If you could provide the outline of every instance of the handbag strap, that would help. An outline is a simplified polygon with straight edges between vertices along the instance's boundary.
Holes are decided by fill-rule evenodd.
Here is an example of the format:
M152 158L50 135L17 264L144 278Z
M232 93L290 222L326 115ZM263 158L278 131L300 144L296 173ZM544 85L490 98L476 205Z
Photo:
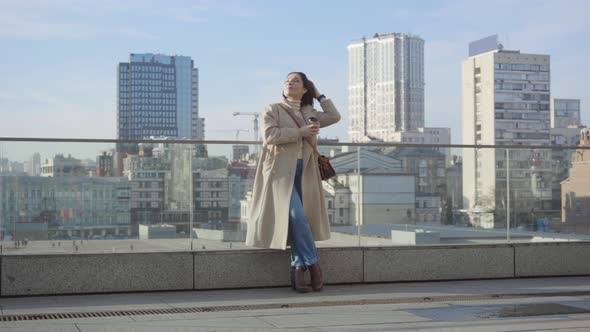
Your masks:
M278 105L282 108L282 109L286 111L286 112L292 119L298 128L301 128L301 126L295 118L291 113L290 110L283 105L281 104ZM317 145L315 144L310 143L309 140L308 140L304 138L304 139L314 150L318 156L320 155L318 150L317 149Z
M301 126L295 118L288 109L284 105L280 104L278 105L282 108L283 108L292 119L294 121L298 128L301 128Z

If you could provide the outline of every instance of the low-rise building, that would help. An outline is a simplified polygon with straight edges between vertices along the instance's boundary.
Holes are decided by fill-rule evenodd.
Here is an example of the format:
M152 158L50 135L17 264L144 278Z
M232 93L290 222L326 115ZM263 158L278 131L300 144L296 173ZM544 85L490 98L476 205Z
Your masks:
M128 227L130 223L129 188L129 181L125 178L116 178L56 177L8 176L0 176L0 218L5 234L14 232L16 223L47 223L49 228L50 236L58 236L61 231L91 227L118 226Z
M108 177L115 176L114 171L114 163L113 154L108 154L105 150L101 155L96 158L96 176L101 177Z
M86 176L87 174L84 166L81 160L74 158L70 155L66 157L62 154L57 154L54 158L48 159L42 164L41 170L41 176L46 177L74 176Z
M588 234L590 231L590 150L586 149L577 149L572 156L571 163L572 165L569 173L569 177L561 183L561 220L564 230ZM580 147L590 147L590 129L583 129L580 142Z
M348 224L353 225L380 224L396 224L413 223L415 219L415 176L403 171L402 164L400 160L366 149L361 149L360 152L354 151L340 154L332 158L331 162L337 174L332 181L337 189L340 186L348 189L349 199L348 197L349 207L343 211L348 211Z

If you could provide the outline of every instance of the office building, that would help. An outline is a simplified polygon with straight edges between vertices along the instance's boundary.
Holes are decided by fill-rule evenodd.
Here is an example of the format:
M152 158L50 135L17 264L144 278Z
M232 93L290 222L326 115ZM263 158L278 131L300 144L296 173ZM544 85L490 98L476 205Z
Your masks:
M117 138L122 139L144 139L152 136L193 139L203 139L204 135L202 131L204 127L199 118L199 81L198 68L194 67L194 62L189 56L172 56L157 54L146 53L144 54L131 54L129 62L123 62L118 65L117 114Z

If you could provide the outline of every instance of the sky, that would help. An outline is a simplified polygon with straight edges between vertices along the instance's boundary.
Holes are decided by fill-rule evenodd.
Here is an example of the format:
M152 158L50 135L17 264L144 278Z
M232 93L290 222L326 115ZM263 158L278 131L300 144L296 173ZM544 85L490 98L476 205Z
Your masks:
M235 129L252 129L250 117L232 117L232 112L261 112L266 105L279 99L284 79L289 71L304 71L315 82L321 92L333 100L344 117L340 123L322 130L321 136L338 138L347 143L348 63L347 45L353 40L385 33L397 32L416 34L425 39L425 123L427 127L451 127L452 143L461 144L461 62L467 58L468 42L497 33L505 48L528 53L550 54L551 58L551 92L553 97L582 99L582 122L590 124L590 113L584 109L590 97L589 42L590 24L586 15L590 10L590 2L585 0L502 0L492 1L460 0L382 1L370 0L356 1L338 0L289 2L265 0L176 1L134 0L117 1L37 0L0 0L0 137L116 138L116 70L118 62L128 62L130 53L156 53L191 56L200 72L200 116L206 118L206 139L235 139ZM49 154L56 152L87 153L89 158L106 145L93 145L90 150L65 144L11 143L1 143L0 151L11 160L24 159L34 151ZM240 139L250 139L252 133L241 132Z

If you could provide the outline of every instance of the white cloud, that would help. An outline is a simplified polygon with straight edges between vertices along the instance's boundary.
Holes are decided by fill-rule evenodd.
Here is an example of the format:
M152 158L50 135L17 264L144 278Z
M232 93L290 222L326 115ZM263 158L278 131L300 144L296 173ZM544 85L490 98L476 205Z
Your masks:
M186 2L178 1L172 1L163 6L161 1L141 1L137 0L119 1L109 0L94 2L89 1L61 0L48 1L40 0L29 0L25 1L5 1L0 4L0 38L5 37L38 40L55 38L66 39L82 39L102 35L122 35L149 40L160 39L158 35L150 31L139 29L135 26L116 22L115 18L119 17L136 18L140 20L164 19L174 21L193 24L199 24L206 23L212 14L219 13L221 17L246 18L260 17L261 12L241 1L221 2L206 0ZM105 27L105 19L110 19Z
M78 23L65 23L53 22L37 18L22 16L16 16L4 14L0 14L0 37L11 37L29 39L47 39L56 37L70 39L81 39L97 33L97 30L90 26Z

